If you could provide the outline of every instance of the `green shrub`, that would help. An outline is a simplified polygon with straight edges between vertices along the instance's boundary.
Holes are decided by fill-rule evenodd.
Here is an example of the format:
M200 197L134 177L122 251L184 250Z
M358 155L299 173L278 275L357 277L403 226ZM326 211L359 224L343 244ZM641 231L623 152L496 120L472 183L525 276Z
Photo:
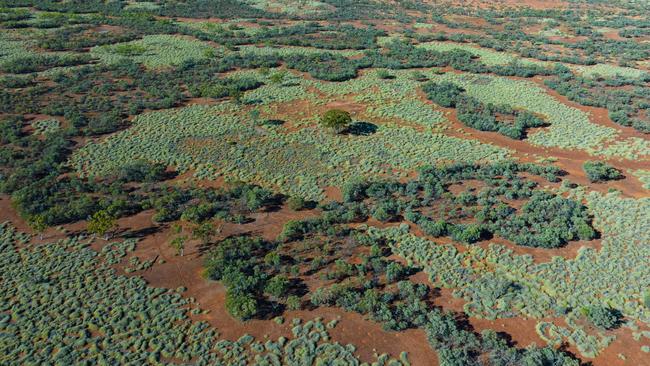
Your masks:
M485 235L486 231L481 225L471 224L465 225L459 224L454 226L451 230L451 235L453 239L463 243L469 244L474 243L483 239Z
M289 288L290 283L288 279L284 276L278 275L269 280L265 286L264 291L268 294L277 299L285 297L287 292Z
M141 160L139 161L135 161L120 168L117 173L117 178L122 181L127 182L153 182L161 180L165 177L165 165L160 163L152 163Z
M437 104L444 107L455 107L465 90L455 84L447 82L437 83L430 82L423 85L422 90L426 93L428 98Z
M298 296L294 295L291 295L287 297L286 302L287 309L292 310L300 310L302 306L302 304L301 300Z
M289 198L288 197L287 201L287 205L291 210L298 211L305 209L307 206L307 202L301 197L293 196Z
M583 168L588 178L592 182L600 182L619 179L623 177L622 173L617 169L610 165L604 162L598 161L588 161L583 164Z
M377 77L381 79L394 79L394 76L387 71L385 70L379 70L377 73Z
M407 274L408 276L409 269L399 263L395 262L390 262L386 267L386 280L390 283L399 281L403 279Z
M591 323L600 328L607 330L612 329L618 326L620 322L620 314L615 310L608 308L600 306L592 306L585 310L587 318Z
M321 124L325 127L333 130L338 133L342 132L346 128L349 126L352 121L352 119L349 112L337 109L333 109L324 113L321 119Z
M246 320L252 318L257 312L257 302L251 295L247 294L239 293L235 293L228 291L226 295L225 306L230 315L240 320Z

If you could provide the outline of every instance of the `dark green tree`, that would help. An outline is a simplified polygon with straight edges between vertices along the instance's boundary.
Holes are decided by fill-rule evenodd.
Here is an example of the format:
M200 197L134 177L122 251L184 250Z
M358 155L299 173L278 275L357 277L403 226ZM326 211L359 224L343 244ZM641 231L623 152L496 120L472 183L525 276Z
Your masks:
M321 119L321 125L327 128L331 129L337 133L339 133L349 126L352 121L352 119L349 112L338 109L333 109L324 113Z

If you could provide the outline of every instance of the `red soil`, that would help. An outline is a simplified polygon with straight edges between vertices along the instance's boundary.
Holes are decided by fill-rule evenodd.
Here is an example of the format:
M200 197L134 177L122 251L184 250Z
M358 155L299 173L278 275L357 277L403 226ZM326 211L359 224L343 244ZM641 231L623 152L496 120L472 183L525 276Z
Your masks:
M455 6L459 6L467 8L480 8L484 9L489 8L495 8L499 9L510 8L521 8L519 7L537 9L541 10L553 8L566 8L568 3L558 0L501 0L474 0L462 1L454 0L448 2ZM427 1L433 3L438 3L438 1Z
M145 236L138 244L134 255L144 260L157 258L156 264L146 271L133 273L142 276L153 286L173 289L183 286L188 289L182 296L195 298L201 309L209 310L209 314L202 314L192 317L198 320L205 320L217 328L221 336L234 340L245 334L250 334L261 340L267 337L290 336L290 322L280 325L268 320L253 320L243 323L232 318L225 309L225 289L221 284L209 281L202 277L202 261L196 241L189 242L184 257L177 256L168 244L171 234L169 229L163 227L161 231ZM363 319L360 315L346 312L335 308L319 308L315 310L291 311L284 314L285 319L289 320L296 317L307 320L322 317L326 322L335 319L340 319L341 323L334 329L329 331L333 340L344 344L351 343L357 347L357 354L364 361L371 361L374 353L386 353L398 358L401 351L406 351L413 365L436 365L435 354L428 344L424 332L420 330L412 330L405 332L387 332L382 330L380 325ZM222 237L247 232L251 232L269 239L275 238L281 229L283 223L289 219L308 216L314 213L306 212L295 212L284 209L276 212L257 215L255 223L240 225L231 224L223 226ZM145 212L120 222L136 231L152 227L150 223L151 212ZM165 263L158 263L161 258Z
M446 117L452 122L452 127L445 132L446 134L466 139L472 139L514 150L513 157L522 162L534 162L541 157L558 159L552 164L568 172L566 178L575 183L586 186L593 190L603 193L607 192L610 187L619 190L626 196L638 198L647 196L647 191L636 177L628 175L626 179L597 184L591 183L587 178L582 166L586 161L595 160L604 160L623 171L641 169L647 169L648 163L641 161L605 159L599 157L595 157L581 150L572 150L534 146L523 140L515 140L495 132L480 131L467 127L458 120L454 109L441 108L446 112ZM581 107L591 113L593 122L607 124L605 117L602 113L593 113L590 107ZM637 136L641 134L629 131L622 131L622 135ZM420 90L418 94L423 101L432 104ZM598 117L593 118L594 114ZM609 123L613 124L610 119Z

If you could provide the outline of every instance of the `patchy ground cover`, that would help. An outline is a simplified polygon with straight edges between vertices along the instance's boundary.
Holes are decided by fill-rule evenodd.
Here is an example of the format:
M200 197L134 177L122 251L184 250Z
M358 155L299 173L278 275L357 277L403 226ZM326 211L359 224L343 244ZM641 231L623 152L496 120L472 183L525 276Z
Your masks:
M126 59L129 59L147 66L153 68L169 66L177 66L184 62L191 61L199 61L207 58L214 57L217 53L217 49L198 41L177 36L171 35L150 35L138 40L126 43L120 43L112 45L99 46L91 50L91 54L108 64L117 63Z
M510 2L226 0L218 4L207 0L58 2L0 2L0 223L0 255L5 275L0 276L0 327L6 336L0 363L261 364L440 365L643 365L650 350L650 274L647 269L650 147L648 5L640 2L533 1L520 4Z
M134 120L134 127L99 143L88 144L77 154L72 163L82 173L91 176L104 175L119 168L124 162L140 159L165 163L184 171L191 168L198 169L199 176L206 172L204 177L215 177L214 173L275 188L285 193L318 200L323 198L323 187L339 186L353 177L373 176L411 170L428 163L462 160L467 162L497 160L507 156L506 150L440 134L422 133L412 128L393 125L382 125L369 136L337 135L322 130L312 118L300 121L304 127L294 132L283 132L284 126L258 127L247 116L235 113L237 107L229 103L214 107L193 106L170 112L156 112L140 116Z
M243 362L263 362L301 365L322 362L343 362L350 365L359 364L353 344L344 346L330 341L327 329L335 326L336 322L325 324L320 320L303 322L299 319L293 319L292 337L273 340L258 340L246 334L235 340L220 339L218 331L203 322L190 320L189 313L197 314L202 311L193 301L182 297L183 288L167 289L150 287L140 278L117 275L111 266L119 263L136 245L134 240L106 244L99 253L89 248L89 238L77 237L31 247L25 246L26 236L7 224L1 224L0 231L3 267L7 276L2 282L2 320L0 324L6 336L2 346L3 354L9 365L52 360L63 363L88 362L139 362L158 363L173 359L184 362L237 364ZM405 354L400 361L389 359L382 355L381 360L397 365L409 364ZM48 334L44 338L37 334Z

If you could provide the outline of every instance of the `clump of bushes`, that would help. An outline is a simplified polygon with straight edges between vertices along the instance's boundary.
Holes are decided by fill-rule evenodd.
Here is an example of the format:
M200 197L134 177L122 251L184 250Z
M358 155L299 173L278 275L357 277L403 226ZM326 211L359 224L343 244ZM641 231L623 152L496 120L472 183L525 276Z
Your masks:
M288 207L292 210L297 211L299 211L308 208L308 202L304 199L301 197L293 196L288 198L286 202Z
M451 236L454 240L467 244L489 239L496 234L519 245L537 247L556 248L574 240L591 240L597 236L585 207L574 200L553 194L534 190L536 182L517 176L521 172L543 176L550 181L557 181L562 172L553 166L544 167L532 164L503 163L479 165L465 164L453 164L449 166L422 168L418 179L406 183L392 182L367 182L351 181L342 188L345 205L356 204L360 212L367 211L377 220L386 222L397 219L401 216L419 226L425 234L435 237ZM467 190L455 196L449 190L450 186L467 180L480 180L485 186L475 193ZM529 200L518 210L512 207L507 200Z
M447 82L437 83L430 82L423 85L422 89L430 100L443 107L455 107L460 97L464 95L465 90L455 84Z
M540 127L545 125L545 121L536 115L525 111L515 111L510 106L504 105L497 105L489 103L485 104L474 98L467 95L464 89L452 83L447 82L439 83L428 82L422 88L430 100L444 107L456 107L458 119L467 126L483 131L493 131L514 139L523 139L526 135L527 128ZM513 118L512 122L500 121L502 115L507 118Z
M622 173L611 165L601 161L588 161L583 164L583 168L586 174L588 179L592 182L600 182L619 179L623 178Z
M593 306L583 310L588 320L597 327L605 330L614 329L619 325L621 320L621 316L619 312L613 309L605 307L599 306Z
M553 248L561 247L569 241L578 239L583 240L591 240L597 235L590 224L590 220L584 207L575 201L543 192L536 192L528 202L523 206L519 215L511 216L507 218L494 220L493 225L496 232L519 245L536 247Z
M117 174L117 180L125 182L154 182L162 180L165 178L165 174L166 168L164 164L158 163L153 163L145 161L136 161L120 168Z

